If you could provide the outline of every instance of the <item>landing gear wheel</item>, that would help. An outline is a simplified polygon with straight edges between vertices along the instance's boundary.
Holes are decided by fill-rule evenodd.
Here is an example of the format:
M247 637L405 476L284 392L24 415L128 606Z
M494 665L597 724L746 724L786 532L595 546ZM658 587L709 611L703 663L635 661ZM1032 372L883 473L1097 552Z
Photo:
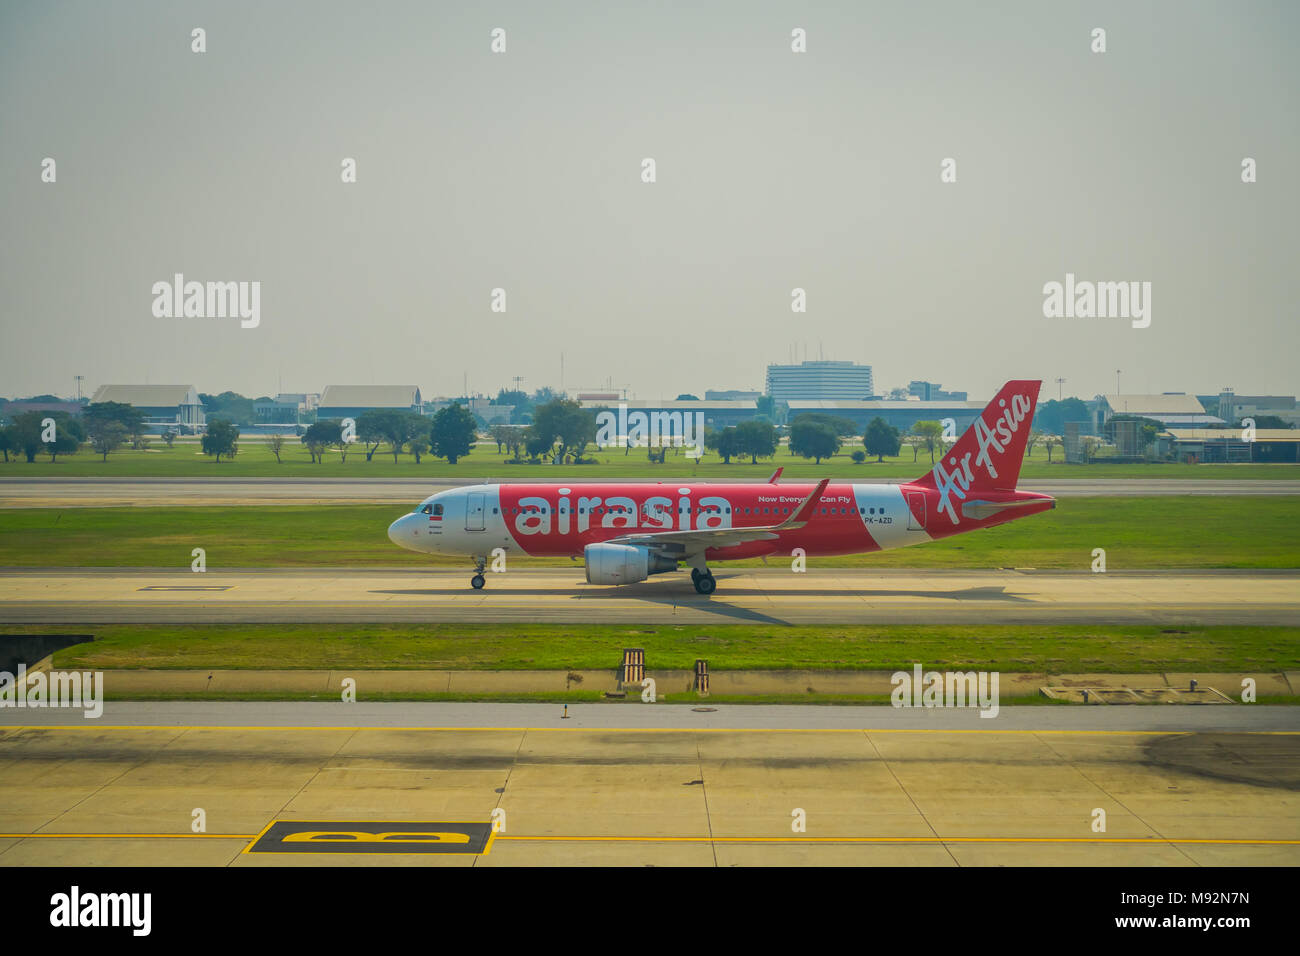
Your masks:
M471 584L474 589L482 589L485 584L485 577L481 574L475 574L471 580Z
M711 573L699 574L693 571L694 585L698 594L705 595L712 594L716 589L716 581Z
M691 568L691 578L694 583L698 583L701 576L699 570L695 568Z

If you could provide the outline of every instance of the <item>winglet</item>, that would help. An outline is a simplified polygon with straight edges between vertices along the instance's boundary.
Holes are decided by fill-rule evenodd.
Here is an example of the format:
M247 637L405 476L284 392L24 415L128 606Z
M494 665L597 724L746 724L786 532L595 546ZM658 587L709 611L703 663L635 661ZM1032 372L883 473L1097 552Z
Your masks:
M823 478L799 506L795 512L773 530L781 530L800 527L810 519L817 505L819 499L829 483L830 478Z
M768 484L776 484L783 471L783 466L776 468L776 470L767 481Z

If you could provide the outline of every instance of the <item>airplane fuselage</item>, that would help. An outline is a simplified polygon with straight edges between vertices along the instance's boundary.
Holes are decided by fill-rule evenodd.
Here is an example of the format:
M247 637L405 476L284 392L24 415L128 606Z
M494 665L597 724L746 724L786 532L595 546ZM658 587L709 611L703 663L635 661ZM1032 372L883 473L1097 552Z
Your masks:
M651 534L677 530L767 527L783 522L816 487L813 483L659 483L492 484L452 489L432 495L389 527L390 539L407 549L434 554L489 556L498 548L509 554L581 557L588 546L639 532ZM799 528L781 531L769 539L706 550L706 559L720 561L790 553L797 548L812 556L867 553L903 547L986 527L1052 508L1052 498L1022 491L979 494L978 501L990 507L1015 504L980 518L969 495L965 501L944 500L941 490L910 484L829 484L820 496L807 523Z

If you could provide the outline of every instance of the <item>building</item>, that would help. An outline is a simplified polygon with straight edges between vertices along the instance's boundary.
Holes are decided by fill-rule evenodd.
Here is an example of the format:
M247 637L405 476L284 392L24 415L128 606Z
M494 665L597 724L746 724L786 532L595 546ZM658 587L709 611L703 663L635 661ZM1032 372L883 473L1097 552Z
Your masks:
M296 425L299 420L299 414L302 408L302 402L294 400L294 396L280 395L273 399L269 398L255 400L253 405L254 415L254 422L259 425L264 424L273 424Z
M1231 391L1226 390L1218 395L1217 415L1227 423L1234 424L1245 418L1256 418L1264 416L1274 416L1283 420L1290 427L1300 427L1300 415L1295 396L1261 396L1239 395ZM1206 405L1207 409L1214 409L1212 405Z
M1099 427L1116 415L1137 416L1154 420L1168 427L1196 428L1224 424L1224 420L1217 416L1208 414L1197 396L1184 393L1164 393L1155 395L1137 394L1110 394L1097 397L1096 421Z
M968 397L967 391L943 391L941 384L913 380L908 387L908 394L922 401L966 401Z
M1172 457L1179 461L1204 462L1300 462L1300 430L1288 429L1256 429L1253 441L1247 441L1243 429L1185 429L1173 428L1157 436L1157 453L1163 457Z
M497 424L510 424L516 407L512 405L493 404L493 399L481 396L472 398L459 398L439 397L424 403L424 414L432 415L454 404L465 406L471 413L488 425Z
M741 390L710 390L705 391L705 401L757 401L762 395L761 391Z
M955 430L958 435L969 427L984 408L984 403L965 401L924 401L923 400L828 401L791 400L787 404L786 423L802 413L820 413L845 418L853 422L860 433L872 419L879 417L900 431L910 429L919 421L941 421L950 417L955 423Z
M205 426L205 417L202 403L195 387L191 385L103 385L98 388L91 399L91 404L107 402L113 402L130 405L143 413L145 426L161 429L173 428L182 433L196 432Z
M803 362L796 365L771 365L767 366L766 393L777 402L831 400L864 400L874 395L872 367L845 361L816 360Z
M318 421L357 417L365 411L376 409L413 411L418 413L422 411L422 401L419 388L415 386L369 385L333 385L325 387L316 410Z

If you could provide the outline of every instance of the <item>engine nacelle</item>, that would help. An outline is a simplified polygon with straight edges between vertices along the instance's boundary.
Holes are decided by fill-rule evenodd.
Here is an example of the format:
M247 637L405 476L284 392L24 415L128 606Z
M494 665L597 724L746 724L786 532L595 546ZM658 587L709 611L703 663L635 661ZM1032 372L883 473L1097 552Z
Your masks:
M607 585L619 585L644 581L649 575L675 570L677 565L675 560L651 554L647 547L605 543L589 545L584 550L587 583Z

